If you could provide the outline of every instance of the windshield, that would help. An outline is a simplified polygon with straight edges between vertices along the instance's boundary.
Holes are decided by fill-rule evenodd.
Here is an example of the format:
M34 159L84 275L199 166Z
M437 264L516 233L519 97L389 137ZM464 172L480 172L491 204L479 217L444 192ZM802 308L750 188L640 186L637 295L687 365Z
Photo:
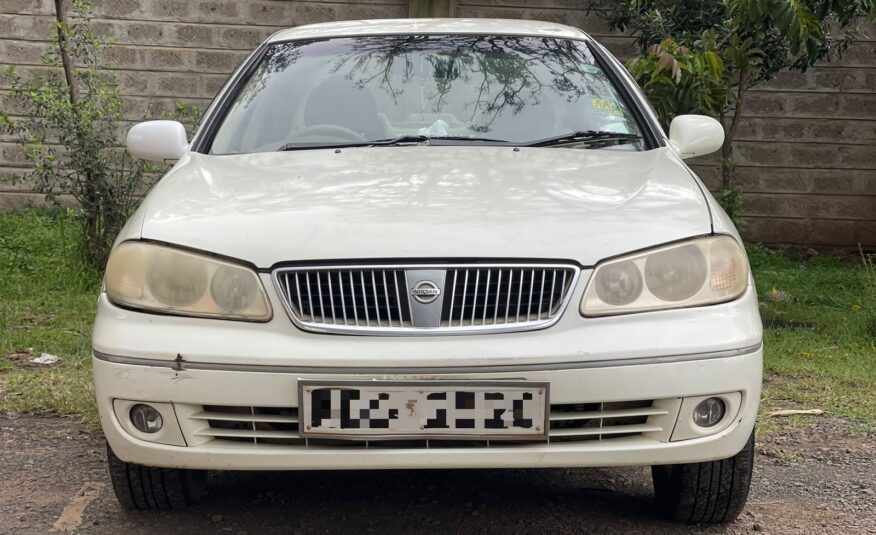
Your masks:
M211 154L233 154L315 147L347 146L389 140L451 144L531 144L554 138L553 143L565 146L595 146L626 150L643 150L639 125L583 41L542 37L461 35L419 36L403 35L284 42L272 45L229 107L213 139ZM574 133L599 133L599 144L584 144L587 139Z

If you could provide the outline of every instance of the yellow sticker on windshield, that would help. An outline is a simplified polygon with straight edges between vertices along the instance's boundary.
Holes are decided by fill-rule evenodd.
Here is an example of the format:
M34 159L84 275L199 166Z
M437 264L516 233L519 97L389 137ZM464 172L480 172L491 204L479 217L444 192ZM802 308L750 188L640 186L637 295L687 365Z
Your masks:
M623 113L618 102L610 99L593 97L591 100L591 104L594 110L605 113L619 114L622 115Z

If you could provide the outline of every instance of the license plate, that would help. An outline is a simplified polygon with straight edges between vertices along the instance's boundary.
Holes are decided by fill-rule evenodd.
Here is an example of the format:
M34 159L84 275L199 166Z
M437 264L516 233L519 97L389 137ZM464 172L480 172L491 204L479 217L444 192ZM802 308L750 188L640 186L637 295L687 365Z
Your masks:
M370 382L299 382L300 432L306 437L362 439L377 438L432 438L436 439L477 438L496 440L546 439L549 383L539 382Z

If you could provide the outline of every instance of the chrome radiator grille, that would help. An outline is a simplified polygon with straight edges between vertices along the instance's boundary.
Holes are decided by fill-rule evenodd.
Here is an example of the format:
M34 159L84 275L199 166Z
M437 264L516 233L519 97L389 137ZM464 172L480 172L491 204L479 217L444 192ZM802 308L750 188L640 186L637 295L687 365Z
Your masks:
M293 321L301 328L319 332L410 335L415 334L458 334L462 333L527 330L547 327L557 321L568 303L579 272L577 266L556 264L475 264L447 265L332 266L280 268L273 273L274 283Z
M563 268L456 268L447 270L446 285L450 293L449 298L445 297L441 320L443 326L501 325L505 324L538 321L552 317L559 311L574 274Z
M360 326L377 328L411 326L410 310L408 305L404 271L396 269L352 269L348 270L319 270L283 271L277 278L283 296L300 322L311 324Z

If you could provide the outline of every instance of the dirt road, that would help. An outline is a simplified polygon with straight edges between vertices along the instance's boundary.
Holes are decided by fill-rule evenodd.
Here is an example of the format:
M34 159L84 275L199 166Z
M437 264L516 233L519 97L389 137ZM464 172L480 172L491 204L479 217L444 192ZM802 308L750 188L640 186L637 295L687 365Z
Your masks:
M105 466L102 436L67 418L0 418L0 534L65 533L155 533L168 534L219 533L244 534L285 533L689 533L690 527L654 520L649 470L643 468L572 470L323 472L307 473L211 473L208 495L202 504L189 510L169 513L130 513L120 510L110 489ZM876 446L872 437L848 434L848 423L822 418L813 428L776 433L759 445L753 492L746 513L733 525L707 528L706 533L876 533Z

